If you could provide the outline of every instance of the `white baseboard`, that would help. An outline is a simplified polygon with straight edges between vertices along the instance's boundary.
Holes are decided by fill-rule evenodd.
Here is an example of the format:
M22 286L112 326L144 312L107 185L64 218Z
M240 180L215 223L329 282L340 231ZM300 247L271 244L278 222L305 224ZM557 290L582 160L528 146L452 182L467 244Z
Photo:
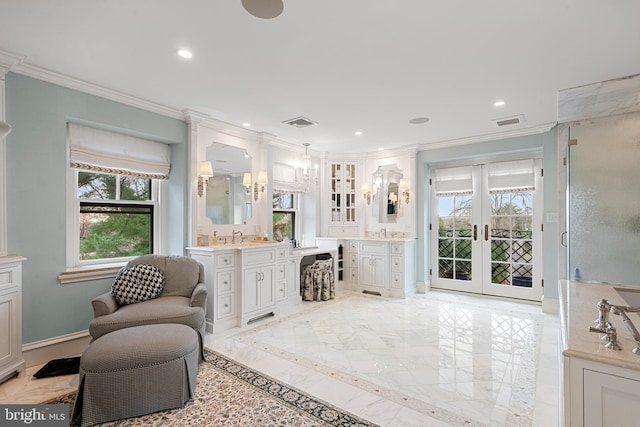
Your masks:
M559 312L559 299L555 298L548 298L543 296L541 301L542 303L542 312L550 314L558 314Z
M430 291L431 287L430 281L427 281L423 282L419 281L417 282L416 283L416 293L421 294L422 294L426 293Z
M27 367L35 366L43 364L51 360L75 356L83 353L88 346L91 340L88 330L60 336L44 340L26 344L22 346L23 358L25 359Z

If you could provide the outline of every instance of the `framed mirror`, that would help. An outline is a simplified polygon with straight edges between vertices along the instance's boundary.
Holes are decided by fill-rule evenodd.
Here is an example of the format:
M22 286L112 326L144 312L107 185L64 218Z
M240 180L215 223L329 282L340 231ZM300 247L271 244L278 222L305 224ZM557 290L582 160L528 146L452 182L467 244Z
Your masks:
M400 203L400 191L399 184L403 176L402 170L397 167L397 164L379 166L372 176L374 192L373 196L373 215L378 218L379 223L393 223L397 221Z
M252 181L251 172L252 168L251 159L247 151L248 150L220 143L214 142L206 148L206 160L210 161L213 167L213 177L210 178L206 193L206 202L205 215L214 224L244 224L252 217Z

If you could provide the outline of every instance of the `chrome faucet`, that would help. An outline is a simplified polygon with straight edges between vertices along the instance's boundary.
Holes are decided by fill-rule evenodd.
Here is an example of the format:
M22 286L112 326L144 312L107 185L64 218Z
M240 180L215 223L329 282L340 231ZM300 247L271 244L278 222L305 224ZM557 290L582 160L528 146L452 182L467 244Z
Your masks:
M611 305L611 313L616 315L620 315L625 325L632 336L637 346L631 351L635 354L640 354L640 334L636 328L631 320L626 313L629 312L636 312L640 311L639 308L621 306Z
M609 313L612 306L608 303L607 299L602 299L597 303L597 307L599 312L598 318L593 322L596 324L596 328L601 329L606 329L609 322Z
M238 231L234 230L232 232L232 243L235 243L235 238L236 236L240 236L242 243L242 235L243 235L242 231Z
M381 238L386 238L386 228L381 228L380 232L379 234Z

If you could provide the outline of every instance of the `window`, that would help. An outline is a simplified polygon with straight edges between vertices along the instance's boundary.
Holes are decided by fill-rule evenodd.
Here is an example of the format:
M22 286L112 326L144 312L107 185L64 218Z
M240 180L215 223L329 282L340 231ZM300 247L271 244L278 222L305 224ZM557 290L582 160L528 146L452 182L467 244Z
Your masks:
M296 208L297 203L295 203L296 195L292 193L274 192L273 195L273 240L286 242L296 238L295 230L296 232Z
M161 253L161 202L162 181L168 179L170 169L168 144L72 123L68 123L69 148L67 238L67 271L59 276L61 283L109 277L125 262L134 257L145 254Z
M76 171L77 175L77 209L79 213L78 254L78 263L88 260L93 262L108 261L154 253L154 215L156 208L155 190L157 186L154 180L120 175Z

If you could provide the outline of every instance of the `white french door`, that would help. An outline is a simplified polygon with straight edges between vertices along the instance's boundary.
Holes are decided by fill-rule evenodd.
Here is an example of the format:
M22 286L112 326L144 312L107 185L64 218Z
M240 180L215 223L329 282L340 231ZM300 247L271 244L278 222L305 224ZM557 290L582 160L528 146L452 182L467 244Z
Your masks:
M431 169L431 222L430 226L431 264L431 287L438 288L539 301L542 295L542 183L540 159L500 161L464 166Z

